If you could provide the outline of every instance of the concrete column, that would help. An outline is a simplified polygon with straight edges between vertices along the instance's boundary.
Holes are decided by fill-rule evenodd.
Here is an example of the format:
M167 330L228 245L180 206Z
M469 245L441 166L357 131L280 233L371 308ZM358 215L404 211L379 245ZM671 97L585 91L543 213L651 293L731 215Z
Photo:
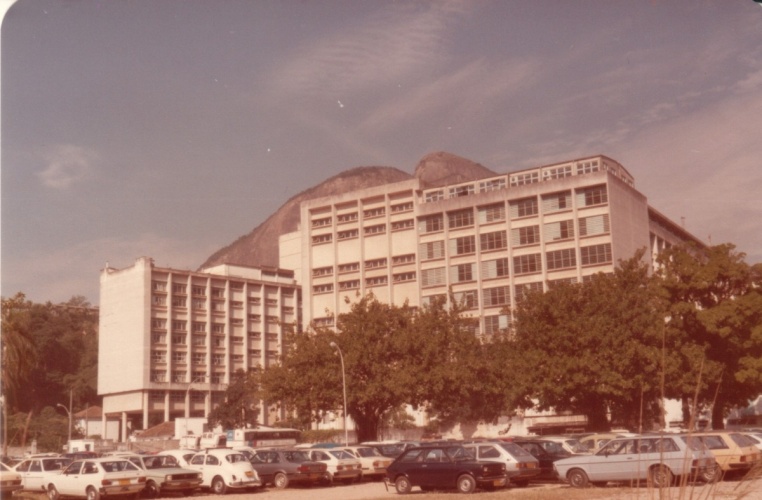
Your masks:
M102 427L102 439L105 440L107 439L107 416L105 410L102 410L102 415L101 419Z
M168 422L170 418L170 396L169 391L165 391L164 396L164 422Z
M121 416L121 437L120 442L127 442L127 413L122 411Z
M149 394L146 390L143 394L143 430L147 429L149 425L149 405L150 403L149 398Z

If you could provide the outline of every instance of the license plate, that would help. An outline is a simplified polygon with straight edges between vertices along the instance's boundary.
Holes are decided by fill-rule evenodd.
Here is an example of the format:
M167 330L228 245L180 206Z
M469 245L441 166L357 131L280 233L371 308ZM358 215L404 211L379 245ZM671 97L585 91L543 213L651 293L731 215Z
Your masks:
M505 484L505 479L501 479L499 480L495 480L494 479L493 484L495 487L504 486Z
M118 484L121 485L128 485L130 484L130 480L128 479L119 479Z
M537 467L537 464L533 462L531 462L528 464L528 468L533 469Z

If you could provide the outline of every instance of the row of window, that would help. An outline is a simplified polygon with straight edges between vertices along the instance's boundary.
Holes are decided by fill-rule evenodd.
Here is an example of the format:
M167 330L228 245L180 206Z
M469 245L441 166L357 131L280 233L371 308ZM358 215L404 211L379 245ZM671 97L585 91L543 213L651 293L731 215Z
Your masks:
M528 172L512 174L508 176L511 186L520 186L540 182L541 172L543 181L558 179L575 175L581 175L598 171L601 167L598 160L591 160L583 162L545 168ZM477 190L477 183L454 186L448 188L447 197L451 198L472 195L478 192L484 192L505 189L508 183L506 176L479 181ZM428 203L445 199L445 189L439 189L424 192L424 202Z
M377 259L366 260L364 263L365 270L386 268L388 264L388 258L381 258ZM392 266L396 266L415 263L415 254L407 254L392 257ZM356 272L360 271L360 262L348 263L338 265L338 273L341 274ZM334 266L327 266L313 269L312 276L315 278L334 275Z
M386 207L375 207L363 210L363 219L368 219L382 217L386 215ZM408 212L413 210L414 206L412 201L390 205L390 212L393 214ZM336 216L337 223L341 224L346 223L355 222L359 220L358 212L341 213ZM333 220L331 216L312 219L311 224L311 228L319 228L329 226L333 224Z
M510 272L509 268L510 258L500 258L479 263L468 263L455 265L450 267L450 283L455 283L473 281L477 279L476 270L478 265L481 270L482 279L488 279L508 277ZM582 266L606 264L612 263L611 245L609 243L579 248L579 259ZM577 248L571 248L545 252L547 271L573 268L577 266ZM513 275L521 275L542 272L542 254L536 253L513 257ZM421 270L421 287L445 285L447 276L445 267Z
M544 214L572 209L572 191L565 191L541 196L541 205L537 197L508 201L510 217L516 219L538 215L541 207ZM506 206L503 202L483 206L458 210L445 213L449 230L474 226L476 220L481 224L504 221L506 220ZM601 185L576 190L576 203L579 208L606 204L608 200L606 185ZM442 213L419 218L419 232L424 233L443 231L445 226L445 217Z
M575 237L574 220L567 220L545 224L543 227L544 243L571 239ZM541 243L541 233L539 225L510 229L510 241L512 248L537 244ZM595 216L579 219L579 233L581 237L605 234L610 232L609 218L608 214ZM479 234L479 247L482 252L508 249L508 233L504 230ZM475 235L470 235L449 239L449 251L450 255L464 255L476 253L477 248ZM419 245L419 254L422 261L445 258L445 249L444 240L430 242L426 242Z
M407 271L409 272L396 273L392 275L392 282L396 284L405 282L416 281L416 271ZM389 282L389 278L386 274L381 276L369 277L365 279L365 287L371 287L387 285ZM351 279L338 282L338 290L342 291L359 289L361 281L358 279ZM313 285L313 294L333 293L335 287L332 283Z

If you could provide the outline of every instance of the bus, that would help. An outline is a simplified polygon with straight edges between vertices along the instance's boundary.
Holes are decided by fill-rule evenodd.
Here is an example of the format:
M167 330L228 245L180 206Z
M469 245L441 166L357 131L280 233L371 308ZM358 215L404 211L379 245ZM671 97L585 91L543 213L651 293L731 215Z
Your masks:
M253 448L260 447L288 447L296 445L299 439L301 432L297 429L260 426L255 428L235 429L227 431L227 447L249 447Z

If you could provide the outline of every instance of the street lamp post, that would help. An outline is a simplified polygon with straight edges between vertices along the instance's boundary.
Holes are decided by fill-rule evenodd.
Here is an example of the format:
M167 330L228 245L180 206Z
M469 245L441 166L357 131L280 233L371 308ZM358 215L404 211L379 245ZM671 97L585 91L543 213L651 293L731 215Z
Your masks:
M70 389L70 400L68 408L61 404L57 404L57 406L63 408L67 412L68 418L68 432L67 451L71 445L72 425L72 392Z
M346 381L345 368L342 351L336 343L332 341L330 344L330 346L338 351L340 357L342 372L343 398L344 403L343 414L343 422L345 438L345 446L348 446L348 440L347 417L347 398Z

